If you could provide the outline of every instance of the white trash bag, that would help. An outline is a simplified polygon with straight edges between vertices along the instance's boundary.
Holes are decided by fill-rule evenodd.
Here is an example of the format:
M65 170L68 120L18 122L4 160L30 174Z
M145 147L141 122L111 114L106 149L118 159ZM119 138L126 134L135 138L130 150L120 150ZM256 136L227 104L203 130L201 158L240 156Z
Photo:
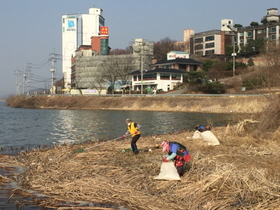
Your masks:
M193 135L192 138L195 139L201 139L201 136L199 131L197 130L196 130Z
M162 162L160 172L158 176L154 177L154 179L163 180L181 180L181 179L174 164L174 162L170 161L172 162Z
M203 141L207 143L209 145L220 145L220 142L219 141L214 134L210 131L204 131L200 133L202 140Z

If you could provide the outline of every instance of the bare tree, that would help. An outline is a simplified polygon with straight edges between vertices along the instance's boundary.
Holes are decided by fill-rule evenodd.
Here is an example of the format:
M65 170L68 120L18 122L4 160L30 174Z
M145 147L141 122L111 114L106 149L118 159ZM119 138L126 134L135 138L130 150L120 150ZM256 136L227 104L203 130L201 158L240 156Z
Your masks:
M109 82L110 86L112 90L112 93L114 93L114 86L118 81L120 85L126 84L129 80L129 75L128 75L133 69L134 71L134 60L135 60L134 56L130 55L124 55L122 56L108 56L108 58L102 62L100 66L102 78L108 82Z
M164 38L159 41L154 43L154 56L159 60L165 59L169 51L185 51L188 43L184 43L180 42L180 43L174 40L172 40L168 37Z
M112 50L110 51L110 55L120 55L129 54L129 52L127 50L123 49L117 49L119 48Z
M264 71L267 83L267 86L270 90L274 85L274 87L277 86L279 87L280 83L279 84L280 78L280 55L280 45L274 45L276 46L271 45L265 55L266 55L265 60L266 58L266 67L265 71Z
M114 93L114 87L115 83L117 80L118 76L118 72L115 68L116 65L117 67L118 61L118 60L111 56L109 57L108 55L108 59L104 60L101 64L100 66L101 70L102 77L107 81L108 81L110 86L112 90L112 93Z
M130 77L129 73L134 70L135 66L136 57L132 55L127 55L127 57L121 58L119 64L118 68L119 74L119 78L118 82L122 85L128 84L131 79L131 75Z
M97 90L99 95L102 93L100 92L106 88L105 85L106 81L103 76L101 72L94 72L92 76L91 78L90 76L90 81L88 81L91 86L90 88L93 88Z

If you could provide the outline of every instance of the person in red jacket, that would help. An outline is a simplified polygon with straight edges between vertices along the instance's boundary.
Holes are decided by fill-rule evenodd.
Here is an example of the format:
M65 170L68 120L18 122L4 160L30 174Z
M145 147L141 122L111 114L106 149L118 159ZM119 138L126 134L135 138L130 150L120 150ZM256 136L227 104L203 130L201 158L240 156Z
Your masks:
M185 172L185 163L189 161L191 157L185 146L177 142L173 142L163 141L161 145L162 145L162 152L167 152L168 154L168 156L162 160L164 161L162 162L167 162L173 160L175 160L174 163L178 173L181 176L183 176Z
M139 151L136 144L140 137L140 133L141 134L139 130L141 126L141 125L131 121L132 120L128 118L127 120L126 118L127 130L126 132L123 136L122 134L122 138L124 138L130 134L132 136L131 143L132 152L135 154L138 154L139 152Z

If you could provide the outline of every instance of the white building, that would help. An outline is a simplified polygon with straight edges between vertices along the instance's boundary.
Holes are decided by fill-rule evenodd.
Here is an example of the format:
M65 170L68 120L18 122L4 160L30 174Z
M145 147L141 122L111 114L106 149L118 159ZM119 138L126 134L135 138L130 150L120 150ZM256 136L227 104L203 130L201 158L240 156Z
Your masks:
M167 53L167 58L152 64L152 70L137 70L130 73L132 77L132 91L140 91L142 87L147 90L149 89L154 90L160 90L167 91L174 90L176 86L183 82L183 78L184 74L186 74L191 71L198 71L201 69L202 63L195 60L189 58L189 53L185 52L177 51L171 51Z
M105 20L102 16L102 9L98 8L89 8L89 14L71 14L62 16L62 55L63 59L62 64L62 69L64 76L65 87L69 89L71 82L71 58L77 48L81 45L91 45L91 36L100 36L100 27L105 25Z

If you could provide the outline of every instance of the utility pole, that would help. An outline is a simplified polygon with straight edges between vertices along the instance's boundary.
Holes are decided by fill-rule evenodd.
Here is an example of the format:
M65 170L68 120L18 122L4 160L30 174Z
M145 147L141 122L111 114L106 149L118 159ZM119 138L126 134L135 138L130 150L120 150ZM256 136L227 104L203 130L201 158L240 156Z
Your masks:
M25 95L25 87L27 75L26 62L24 65L23 79L23 95Z
M141 42L138 42L138 43L140 47L140 64L141 80L141 96L143 93L143 79L144 63L144 48L145 44L144 40L141 40Z
M235 75L235 58L237 54L236 55L235 47L236 41L235 40L237 32L236 29L234 29L229 25L226 26L234 33L233 38L233 53L231 54L233 58L233 78Z
M54 84L54 72L56 71L55 67L55 63L57 59L56 56L58 55L54 53L51 53L52 56L51 61L52 61L50 70L52 74L51 83L51 94L54 94L55 93Z
M140 54L141 58L141 62L140 60L141 64L141 96L143 93L143 74L144 64L143 63L144 57L143 50L144 52L143 48L143 44L142 42L141 49L141 56Z
M28 69L32 67L27 65L28 64L30 65L31 63L25 63L24 65L23 80L23 95L25 95L25 87L27 83L29 84L30 80L29 82L28 77L29 73L27 73L31 70L30 69ZM27 93L29 96L29 87L28 85L28 89Z
M18 74L19 76L21 71L19 70L15 70L14 73L16 76L16 95L20 95L19 89L18 78Z
M144 73L147 71L143 69L147 66L147 61L152 54L153 46L152 44L143 39L135 39L135 41L133 45L133 54L136 53L134 54L140 55L140 67L141 81L140 86L141 90L141 94L143 94L143 90L144 82L143 83L144 77ZM137 82L137 90L139 86L138 87L139 82L138 84ZM139 78L137 78L137 81L139 81Z

